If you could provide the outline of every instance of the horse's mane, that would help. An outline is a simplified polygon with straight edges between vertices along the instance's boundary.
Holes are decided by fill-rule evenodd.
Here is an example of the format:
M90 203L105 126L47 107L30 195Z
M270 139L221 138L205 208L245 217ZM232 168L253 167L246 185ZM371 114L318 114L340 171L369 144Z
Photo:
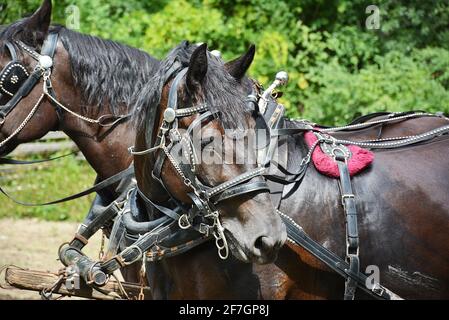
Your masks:
M52 26L50 32L59 32L60 38L69 56L72 76L76 85L80 87L86 106L94 106L99 110L108 105L111 113L117 114L123 109L130 109L132 105L132 97L136 91L140 91L158 67L159 61L142 51L110 40L106 40L93 36L83 34L73 31L61 26ZM40 35L25 31L24 24L26 18L9 25L0 32L0 55L5 49L5 42L15 39L21 40L33 47L37 47L47 35ZM92 111L87 109L83 112Z
M220 59L208 53L208 70L205 78L202 83L203 99L207 104L212 112L218 112L218 116L223 128L238 129L246 128L245 116L251 111L246 107L245 101L247 93L244 93L243 86L234 79L224 68L224 62ZM166 83L169 70L170 70L176 61L184 68L189 67L190 57L198 45L184 41L170 52L166 58L161 63L158 70L142 89L135 97L134 108L134 120L137 127L142 128L146 124L153 122L147 119L157 116L155 111L158 108L163 88ZM146 128L146 130L152 130L152 128ZM190 107L188 106L178 106L181 107Z

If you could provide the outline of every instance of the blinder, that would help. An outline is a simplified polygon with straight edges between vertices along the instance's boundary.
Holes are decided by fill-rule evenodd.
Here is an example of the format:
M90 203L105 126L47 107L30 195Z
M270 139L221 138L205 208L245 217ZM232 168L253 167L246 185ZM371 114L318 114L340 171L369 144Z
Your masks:
M12 61L7 64L0 73L0 90L2 93L12 97L15 95L26 80L30 75L26 68L21 62L17 60L17 55L15 49L11 43L7 43L6 45L11 55Z
M27 53L33 58L38 61L38 64L33 72L30 74L22 63L18 60L18 56L15 48L13 44L9 42L5 43L11 56L12 60L0 73L0 94L5 94L11 97L5 105L0 105L0 124L2 124L7 115L13 110L22 99L28 95L43 76L45 72L50 72L51 65L49 65L49 60L53 59L55 53L58 40L58 33L49 33L42 46L42 49L40 54L19 41L15 41ZM52 90L49 94L53 94Z
M252 99L253 95L250 95L248 100L253 106L256 124L255 147L257 151L257 161L260 166L268 166L277 143L277 138L272 135L272 130L275 130L283 126L284 122L284 116L285 108L274 99L270 97L266 99L263 115L259 106L258 99Z

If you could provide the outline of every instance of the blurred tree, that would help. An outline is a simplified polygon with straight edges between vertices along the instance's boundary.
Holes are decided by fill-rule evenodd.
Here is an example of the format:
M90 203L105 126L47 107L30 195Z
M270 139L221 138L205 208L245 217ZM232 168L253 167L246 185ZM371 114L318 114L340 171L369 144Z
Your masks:
M54 0L53 21L65 25L67 18L66 8L70 5L77 5L80 11L80 31L123 42L143 49L160 58L183 39L195 42L207 42L210 48L221 50L226 60L243 53L252 42L257 46L256 59L250 71L252 76L266 84L272 80L275 73L281 69L288 71L291 79L283 99L290 116L303 117L326 124L342 123L361 113L383 110L401 110L420 109L449 111L449 27L449 2L433 0L424 1L416 0L377 1L380 17L379 30L370 30L365 27L368 3L364 0L278 0L153 0L149 1L131 0ZM0 0L0 23L9 23L34 10L40 4L41 0Z

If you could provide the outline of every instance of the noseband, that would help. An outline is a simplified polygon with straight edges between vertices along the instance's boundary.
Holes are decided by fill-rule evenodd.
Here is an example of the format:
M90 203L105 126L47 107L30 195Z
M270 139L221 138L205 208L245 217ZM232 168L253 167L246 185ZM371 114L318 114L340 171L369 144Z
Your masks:
M139 152L134 151L131 147L130 152L134 155L141 155L151 153L158 150L163 151L158 153L152 173L153 177L160 183L168 193L168 188L164 183L161 176L163 165L167 159L175 169L178 175L183 181L184 185L193 190L188 195L194 205L182 204L171 195L172 200L184 209L182 215L174 214L173 210L157 205L145 196L142 191L138 190L142 198L151 206L177 220L180 228L185 229L192 227L206 236L214 235L219 255L222 259L226 259L229 252L224 230L219 218L219 212L216 205L223 201L243 195L258 192L269 192L269 188L265 180L253 182L250 181L256 177L262 177L268 167L264 164L214 187L204 185L198 178L196 174L195 151L191 135L194 129L204 121L217 118L217 114L210 111L207 104L202 104L193 107L178 109L177 93L180 81L186 75L187 67L177 74L169 91L168 104L163 116L163 122L158 131L155 147ZM197 114L199 115L189 126L184 135L179 132L178 127L179 119ZM183 156L185 161L180 162L174 158L171 152L174 146L179 144L184 146ZM256 104L255 95L250 95L248 101Z

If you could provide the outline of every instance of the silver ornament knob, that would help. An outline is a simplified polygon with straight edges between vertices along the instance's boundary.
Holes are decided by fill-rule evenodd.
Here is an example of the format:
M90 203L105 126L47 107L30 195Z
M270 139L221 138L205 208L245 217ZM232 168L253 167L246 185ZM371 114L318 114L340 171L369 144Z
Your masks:
M48 69L52 67L53 65L53 60L50 56L44 55L39 57L39 61L38 61L40 66L44 69Z
M176 113L174 109L172 108L167 108L164 112L164 119L167 123L171 123L175 120L176 116Z
M276 74L276 80L280 82L280 85L284 85L288 83L289 78L288 73L284 71L281 71Z

